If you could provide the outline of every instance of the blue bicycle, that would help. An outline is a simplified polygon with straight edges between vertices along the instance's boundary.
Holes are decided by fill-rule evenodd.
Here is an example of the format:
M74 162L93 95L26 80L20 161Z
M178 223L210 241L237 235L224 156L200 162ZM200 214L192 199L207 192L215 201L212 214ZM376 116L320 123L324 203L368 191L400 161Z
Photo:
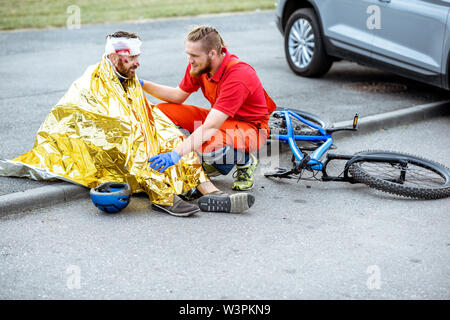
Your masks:
M292 178L301 179L305 171L311 171L314 179L324 181L337 181L355 183L364 183L370 187L386 192L402 196L419 199L438 199L450 196L450 170L442 164L413 155L395 152L374 150L359 152L353 155L333 154L328 153L323 161L321 160L327 151L333 147L332 133L344 130L357 131L358 115L354 117L353 126L347 127L333 127L327 122L315 115L299 110L279 108L272 115L269 122L271 130L271 139L277 139L288 144L293 154L292 159L293 167L290 169L278 168L274 171L265 173L265 177ZM332 176L327 173L327 165L334 160L347 160L342 173L337 176ZM321 176L317 177L320 172Z

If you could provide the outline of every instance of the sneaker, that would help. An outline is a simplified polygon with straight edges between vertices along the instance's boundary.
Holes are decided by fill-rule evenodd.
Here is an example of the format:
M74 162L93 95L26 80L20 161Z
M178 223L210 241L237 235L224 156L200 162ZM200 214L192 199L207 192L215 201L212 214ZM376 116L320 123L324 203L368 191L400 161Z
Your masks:
M205 162L204 163L203 161L202 166L206 174L210 177L215 177L221 175L221 173L212 165Z
M198 205L202 211L213 212L241 213L247 210L254 204L255 198L253 195L246 193L242 193L229 195L221 191L217 191L203 196L198 200Z
M245 165L236 165L236 171L232 174L235 179L232 188L233 190L244 191L252 189L254 185L254 173L258 164L258 160L254 155L250 154L251 162Z
M158 211L164 212L174 216L181 217L185 217L190 216L194 214L199 211L201 211L199 207L183 200L178 196L174 195L173 205L171 206L166 206L153 203L152 204L152 208Z

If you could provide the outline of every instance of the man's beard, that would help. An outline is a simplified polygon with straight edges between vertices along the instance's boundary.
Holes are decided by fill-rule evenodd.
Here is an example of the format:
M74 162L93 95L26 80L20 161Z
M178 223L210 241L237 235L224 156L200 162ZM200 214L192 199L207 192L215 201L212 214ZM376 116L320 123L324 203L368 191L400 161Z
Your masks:
M211 64L211 60L208 56L207 62L206 60L205 66L197 71L194 71L191 65L190 75L193 77L197 78L201 76L201 75L205 73L209 73L211 70L212 69Z
M136 68L132 66L127 69L125 67L121 60L119 59L118 63L117 70L120 74L126 78L130 78L134 77Z

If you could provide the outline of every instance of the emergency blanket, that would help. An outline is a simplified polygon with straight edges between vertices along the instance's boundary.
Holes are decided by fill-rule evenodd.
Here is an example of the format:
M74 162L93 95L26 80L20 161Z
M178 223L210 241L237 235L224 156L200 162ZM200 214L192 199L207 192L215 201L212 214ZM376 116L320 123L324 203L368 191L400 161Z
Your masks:
M208 180L195 151L183 156L179 162L162 173L155 171L149 167L148 159L155 155L173 150L184 138L183 133L159 109L148 103L137 76L120 83L109 61L105 55L100 63L89 67L81 77L75 81L53 109L39 128L32 150L12 160L0 160L0 175L7 176L27 177L36 180L50 180L59 179L92 188L106 182L125 182L130 184L133 193L144 192L148 194L150 201L163 205L173 205L173 194L181 194Z

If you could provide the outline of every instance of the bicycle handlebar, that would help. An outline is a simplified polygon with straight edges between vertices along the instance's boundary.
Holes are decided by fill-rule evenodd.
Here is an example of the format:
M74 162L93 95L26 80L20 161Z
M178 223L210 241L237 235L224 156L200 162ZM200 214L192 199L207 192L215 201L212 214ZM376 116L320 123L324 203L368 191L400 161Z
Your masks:
M330 134L334 132L341 131L357 131L358 116L357 112L354 117L352 126L340 127L332 128L328 128L324 131L326 131L326 133Z
M324 131L327 131L325 132L329 134L339 131L356 131L359 129L352 127L338 127L334 128L328 128Z

